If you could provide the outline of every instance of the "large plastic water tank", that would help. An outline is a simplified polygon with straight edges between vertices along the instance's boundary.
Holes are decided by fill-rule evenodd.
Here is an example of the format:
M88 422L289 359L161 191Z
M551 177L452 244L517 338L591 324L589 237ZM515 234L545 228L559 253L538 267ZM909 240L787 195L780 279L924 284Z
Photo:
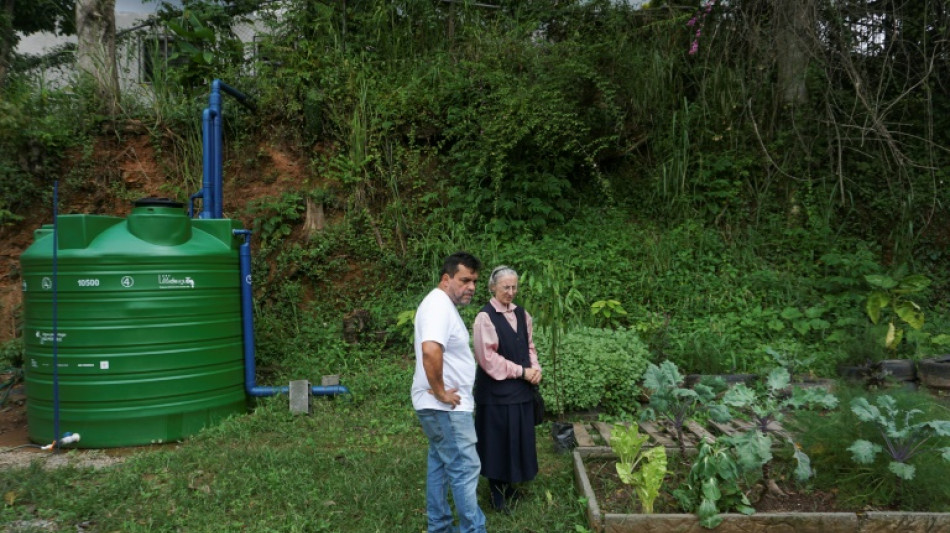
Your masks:
M57 219L58 242L55 273L53 225L36 230L34 242L21 256L24 300L25 376L29 438L36 443L50 443L54 438L54 344L56 348L59 431L81 434L79 446L93 448L138 445L179 440L228 415L245 411L238 254L240 242L231 232L240 225L229 219L194 220L187 217L181 204L162 199L142 199L127 218L96 215L61 215Z

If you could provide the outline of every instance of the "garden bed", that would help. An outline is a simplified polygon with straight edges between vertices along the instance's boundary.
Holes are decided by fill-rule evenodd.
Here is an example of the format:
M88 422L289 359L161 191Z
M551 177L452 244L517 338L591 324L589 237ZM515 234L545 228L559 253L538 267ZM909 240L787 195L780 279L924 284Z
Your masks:
M897 531L915 533L933 533L950 531L950 513L840 510L834 494L817 491L798 493L787 489L787 496L780 498L765 494L754 504L758 512L751 515L723 513L723 521L715 530L721 532L752 533L756 532L821 533L880 533ZM576 486L587 502L587 517L593 531L611 533L697 533L705 531L694 514L676 513L637 514L627 511L638 507L630 488L620 483L613 465L617 458L600 446L589 447L579 446L573 453ZM657 501L657 511L674 506L671 501Z

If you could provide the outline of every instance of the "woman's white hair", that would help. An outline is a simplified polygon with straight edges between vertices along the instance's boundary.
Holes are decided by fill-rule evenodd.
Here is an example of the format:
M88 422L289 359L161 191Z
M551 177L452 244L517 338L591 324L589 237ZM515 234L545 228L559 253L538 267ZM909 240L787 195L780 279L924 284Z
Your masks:
M499 265L492 270L488 280L488 288L491 293L493 293L499 279L509 276L513 276L518 277L517 272L512 268L506 265Z

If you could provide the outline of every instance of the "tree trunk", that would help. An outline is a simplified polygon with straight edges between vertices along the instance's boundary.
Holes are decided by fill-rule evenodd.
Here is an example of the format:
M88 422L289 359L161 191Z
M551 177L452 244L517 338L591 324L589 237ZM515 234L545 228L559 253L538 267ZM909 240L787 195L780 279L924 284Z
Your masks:
M0 0L0 88L4 87L9 70L14 47L17 40L13 27L13 20L14 0Z
M77 63L80 74L90 79L94 85L100 108L100 112L108 117L113 118L118 114L120 93L119 88L116 55L115 0L76 0Z
M775 5L774 29L778 75L778 89L783 105L797 105L805 103L807 99L806 74L809 61L809 45L816 30L816 12L814 0L780 0Z

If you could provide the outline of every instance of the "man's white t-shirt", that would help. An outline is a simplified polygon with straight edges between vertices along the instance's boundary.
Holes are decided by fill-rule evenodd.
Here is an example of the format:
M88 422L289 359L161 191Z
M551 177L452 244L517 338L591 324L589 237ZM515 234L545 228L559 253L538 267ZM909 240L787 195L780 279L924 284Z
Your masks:
M453 411L474 411L473 389L477 365L471 350L469 333L456 307L447 294L439 288L435 288L423 300L416 311L414 323L415 328L414 343L416 361L411 392L412 402L414 410L429 409L452 411L452 405L438 401L429 391L430 387L423 365L422 346L423 341L434 341L443 346L443 379L446 390L457 388L461 402Z

